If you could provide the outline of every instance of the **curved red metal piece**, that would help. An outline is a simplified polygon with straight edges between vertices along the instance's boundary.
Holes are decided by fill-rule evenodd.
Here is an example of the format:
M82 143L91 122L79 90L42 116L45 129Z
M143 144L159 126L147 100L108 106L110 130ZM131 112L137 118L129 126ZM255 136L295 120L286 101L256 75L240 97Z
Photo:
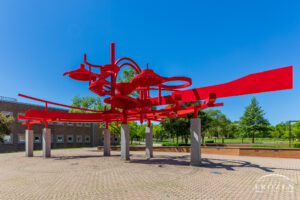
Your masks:
M136 67L139 72L141 72L141 70L137 63L133 60L127 57L125 57L118 59L115 63L116 65L120 63L121 61L126 60L132 62Z
M46 127L49 121L71 122L102 122L108 124L112 122L120 122L127 123L127 121L148 121L148 125L152 121L163 121L163 119L170 117L186 117L188 113L193 113L197 118L198 111L209 107L223 106L223 103L215 103L217 98L280 90L291 89L293 86L293 70L292 66L267 71L248 75L239 79L223 84L199 88L184 90L178 90L192 85L192 80L187 77L163 77L157 74L151 69L149 69L147 63L147 69L141 70L139 66L131 59L126 57L120 59L115 62L115 47L113 42L111 45L111 63L103 65L94 65L87 62L85 54L84 57L84 63L89 66L89 70L85 69L83 64L76 70L67 72L62 75L69 75L70 78L81 81L89 81L89 89L93 92L100 96L110 96L104 99L104 103L111 104L111 110L99 111L69 106L19 94L20 96L45 103L45 111L37 110L29 110L23 115L18 115L19 119L31 120L23 124L29 126L36 123L45 123ZM127 83L117 83L116 79L121 67L127 65L131 67L138 73ZM81 110L91 113L80 113L52 112L47 109L47 104L51 104L68 108ZM199 104L185 107L182 106L184 102L200 101L205 101ZM183 81L187 83L176 85L165 85L171 81ZM150 90L158 90L158 96L150 98ZM135 98L129 96L135 91L140 91L140 98ZM171 95L165 96L161 96L163 90L169 91L173 91ZM162 109L153 109L154 106L159 106L161 105L172 105ZM91 67L101 69L99 74L92 72ZM119 64L123 61L129 61L122 64ZM122 109L122 112L117 110Z
M68 74L70 78L78 81L85 81L94 80L92 81L96 80L96 78L100 75L91 72L86 69L85 70L84 64L80 64L80 68L76 69L77 70L70 71L63 73L63 77L64 76Z

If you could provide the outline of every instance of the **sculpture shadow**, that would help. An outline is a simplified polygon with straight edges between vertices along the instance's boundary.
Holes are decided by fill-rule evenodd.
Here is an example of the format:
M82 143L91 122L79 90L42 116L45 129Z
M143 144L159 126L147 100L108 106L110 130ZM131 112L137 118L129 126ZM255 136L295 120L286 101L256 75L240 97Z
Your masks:
M267 172L273 172L273 168L265 167L246 161L241 160L223 159L217 159L203 158L200 166L197 167L201 168L220 169L225 169L230 171L234 171L237 168L242 168L246 167L250 168L254 168ZM163 166L161 165L175 165L188 166L190 165L189 156L185 155L187 156L159 156L158 158L144 159L132 159L129 163L157 165Z
M100 158L105 157L107 156L99 155L79 155L77 156L52 156L51 158L55 160L62 160L77 159L92 158ZM112 156L108 156L111 157L120 157L120 155L110 155Z

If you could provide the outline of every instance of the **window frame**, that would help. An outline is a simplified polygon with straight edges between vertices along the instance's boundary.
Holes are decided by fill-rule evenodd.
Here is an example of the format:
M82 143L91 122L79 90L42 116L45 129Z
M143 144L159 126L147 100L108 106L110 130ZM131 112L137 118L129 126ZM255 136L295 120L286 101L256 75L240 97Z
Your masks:
M18 136L18 144L24 144L26 142L26 138L25 134L23 134L19 133ZM24 141L19 140L21 139L19 138L24 137Z
M56 135L56 143L60 143L60 144L64 143L64 135ZM57 140L59 139L57 138L62 137L62 141Z
M13 144L13 135L15 134L11 133L8 135L5 135L3 139L4 140L3 144ZM5 140L5 137L8 136L9 136L9 141Z
M42 139L41 138L41 134L34 134L34 139L33 137L34 143L41 143ZM39 140L37 142L35 138L35 137L39 137ZM25 137L25 139L26 139L26 138Z
M85 136L85 142L86 144L90 144L91 142L91 137L89 136ZM87 138L89 138L89 141L87 143Z
M74 143L74 136L72 135L67 135L67 143ZM69 137L73 138L72 139L72 141L69 141Z
M77 135L76 138L76 143L81 144L83 143L83 139L82 135ZM78 141L78 139L79 138L82 140Z
M14 114L14 112L8 111L1 111L1 114L7 117L7 118L11 117L15 117L13 116ZM6 116L9 115L8 117Z

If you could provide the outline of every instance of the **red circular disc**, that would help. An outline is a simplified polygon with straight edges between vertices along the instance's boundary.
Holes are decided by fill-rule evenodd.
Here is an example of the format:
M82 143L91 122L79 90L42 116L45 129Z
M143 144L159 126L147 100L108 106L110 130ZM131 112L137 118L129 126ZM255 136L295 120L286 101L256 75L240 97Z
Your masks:
M68 74L70 78L74 79L75 80L82 81L97 80L95 79L99 76L97 74L90 72L86 69L85 68L83 64L81 64L79 69L74 70L72 71L66 72L62 75L64 75Z
M164 83L171 81L185 81L186 83L178 85L167 85L161 84L161 88L164 89L168 89L170 90L175 89L179 89L187 87L191 85L192 83L192 82L191 78L185 77L169 77L171 78L166 78L166 82L165 80Z

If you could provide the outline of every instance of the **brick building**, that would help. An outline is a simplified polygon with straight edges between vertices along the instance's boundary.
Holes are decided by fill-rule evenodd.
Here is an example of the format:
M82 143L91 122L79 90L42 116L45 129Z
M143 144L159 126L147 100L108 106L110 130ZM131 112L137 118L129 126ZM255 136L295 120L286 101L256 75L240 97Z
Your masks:
M66 148L83 147L87 147L103 145L103 134L102 136L103 129L99 128L99 123L73 123L53 122L48 124L51 131L51 148ZM0 143L0 152L19 151L25 150L25 131L28 127L21 124L25 121L17 119L18 114L23 114L30 109L41 110L46 109L42 106L18 102L14 99L5 97L0 97L0 112L8 117L10 116L14 117L15 121L10 126L11 134L4 137L4 143ZM34 150L38 150L42 149L42 129L44 128L44 124L35 124L30 127L34 132ZM120 144L119 138L113 135L111 137L111 145ZM54 111L67 112L68 110L61 109L49 107L48 108L49 111Z

